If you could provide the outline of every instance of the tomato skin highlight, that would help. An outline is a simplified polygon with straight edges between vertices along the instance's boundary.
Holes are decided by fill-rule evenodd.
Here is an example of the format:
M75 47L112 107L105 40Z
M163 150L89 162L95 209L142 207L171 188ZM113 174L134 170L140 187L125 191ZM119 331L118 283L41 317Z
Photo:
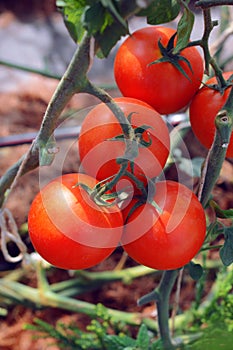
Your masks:
M220 109L222 108L226 101L229 95L231 87L230 86L225 90L223 94L218 91L212 89L207 86L203 86L197 93L194 97L190 105L189 111L190 115L190 120L192 129L195 135L202 145L209 149L214 141L215 129L215 118ZM226 157L233 158L233 134L232 132L226 155ZM216 84L217 82L216 78L214 77L206 81L206 85L211 84ZM233 74L233 71L223 73L224 78L227 79Z
M189 262L199 251L204 241L206 232L206 222L204 210L194 193L185 186L176 182L168 180L156 183L156 193L153 199L161 209L161 213L152 205L148 203L144 204L136 209L128 219L125 225L122 237L122 245L124 249L132 259L143 265L160 270L167 270L180 268ZM135 202L132 202L123 212L125 219Z
M123 133L119 122L109 108L103 102L90 111L83 121L78 142L81 165L87 174L96 178L99 180L103 180L114 175L119 171L120 167L116 159L124 156L125 148L125 144L124 140L115 141L109 140ZM169 154L170 146L170 138L168 128L162 118L152 107L141 101L130 98L121 97L114 99L127 117L133 112L131 123L134 128L147 124L150 128L143 133L143 137L148 141L150 136L152 142L149 147L139 147L139 153L135 160L134 174L140 180L146 183L146 177L151 178L157 176L161 173ZM127 170L131 171L129 166Z
M54 266L64 269L85 269L93 266L99 263L105 259L114 251L120 240L123 228L123 221L121 212L117 206L103 207L97 206L81 186L73 187L79 182L93 188L97 182L94 178L84 174L79 174L73 173L64 175L53 180L49 183L40 191L32 202L28 216L28 221L29 235L32 243L36 251L46 260Z
M186 106L200 86L203 75L203 60L196 47L190 47L181 51L181 55L190 62L192 68L192 72L185 61L178 60L181 66L189 77L189 79L182 74L174 65L169 62L163 62L152 64L151 63L162 57L157 43L160 39L163 46L166 46L170 38L175 32L175 30L167 27L157 26L150 26L136 31L123 42L116 55L114 65L114 74L117 85L123 96L133 97L145 101L161 114L170 114L178 111Z

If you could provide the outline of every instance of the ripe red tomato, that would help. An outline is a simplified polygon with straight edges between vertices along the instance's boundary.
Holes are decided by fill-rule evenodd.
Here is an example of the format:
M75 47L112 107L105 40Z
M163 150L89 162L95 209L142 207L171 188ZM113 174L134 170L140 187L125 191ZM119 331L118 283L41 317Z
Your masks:
M118 141L109 140L123 133L120 124L111 110L103 102L91 110L83 121L79 138L79 150L81 165L87 174L91 175L99 180L103 180L119 172L120 166L115 159L124 156L125 148L125 144L124 140L116 140ZM147 141L151 138L152 144L148 147L139 147L139 155L135 158L134 175L145 183L146 179L145 176L151 178L159 175L162 171L167 159L169 153L170 143L169 132L166 124L158 113L151 107L141 101L122 97L114 99L127 117L132 113L131 123L134 128L146 125L151 127L143 133L143 139ZM127 170L131 171L130 166Z
M224 105L229 95L230 91L230 86L225 90L223 94L216 90L212 89L207 86L203 86L197 93L194 97L190 105L190 120L192 129L194 133L202 145L209 149L213 143L215 132L215 118L218 112ZM233 135L232 133L226 155L228 157L233 157ZM206 82L206 84L216 84L217 82L215 76ZM233 74L233 71L229 72L223 73L224 78L227 79Z
M142 205L134 211L125 225L122 237L122 243L123 247L130 257L139 263L152 268L162 270L176 269L185 265L197 254L203 243L206 231L206 223L204 211L199 201L192 191L182 184L172 181L164 181L156 183L156 191L154 200L161 210L161 212L152 205L148 203ZM126 218L134 203L133 200L128 207L123 212L123 216Z
M117 206L104 207L97 206L84 189L80 186L73 187L79 182L92 188L97 184L96 180L84 174L65 174L64 175L53 180L40 191L33 201L28 216L28 224L30 239L36 251L46 260L53 265L65 269L84 269L98 264L110 255L118 244L122 235L123 225L122 214Z
M151 63L162 57L158 44L160 39L163 46L167 45L170 38L176 32L173 29L161 26L150 26L136 31L123 42L118 51L115 58L114 69L115 80L122 94L125 96L133 97L144 101L154 107L159 113L164 114L174 113L187 105L201 84L203 73L203 61L201 56L195 47L190 47L182 50L181 55L190 62L192 68L192 72L186 62L179 60L180 65L189 77L189 79L182 74L174 65L168 62L163 62L151 65Z

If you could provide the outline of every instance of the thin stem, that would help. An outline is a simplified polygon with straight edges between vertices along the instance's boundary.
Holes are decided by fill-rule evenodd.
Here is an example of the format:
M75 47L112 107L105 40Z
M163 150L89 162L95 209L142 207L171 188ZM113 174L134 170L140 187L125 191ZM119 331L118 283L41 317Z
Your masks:
M0 65L6 66L7 67L12 68L23 71L27 72L32 73L38 74L42 76L58 80L62 79L60 75L53 74L44 70L37 69L30 67L17 64L2 60L0 60Z
M156 301L158 314L158 321L160 334L164 349L167 350L174 350L175 346L172 341L169 326L169 301L170 295L178 274L178 270L167 270L169 271L164 271L159 286L156 291L157 292L158 300Z
M202 48L205 60L205 72L208 76L209 74L209 66L211 65L213 69L218 82L220 88L223 89L227 87L227 83L224 78L221 70L213 56L211 56L209 45L209 40L210 34L213 29L217 24L217 22L216 21L212 21L211 14L211 9L209 8L205 8L207 9L203 9L204 27L204 32L202 37L201 40L194 41L189 43L188 46L199 46Z
M95 96L95 97L99 98L102 102L106 104L107 106L113 113L115 115L121 126L122 130L126 137L131 138L135 137L134 136L134 132L132 127L128 120L119 106L109 94L104 90L94 85L89 81L86 85L85 88L85 92Z
M196 7L200 7L204 9L206 8L218 6L229 5L233 5L233 0L199 0L201 1L196 1L195 4Z

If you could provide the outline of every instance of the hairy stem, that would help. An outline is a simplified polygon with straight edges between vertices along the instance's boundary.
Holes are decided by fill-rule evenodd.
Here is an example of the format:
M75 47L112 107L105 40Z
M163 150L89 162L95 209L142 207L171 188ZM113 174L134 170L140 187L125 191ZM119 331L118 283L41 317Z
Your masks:
M40 162L39 158L42 150L49 156L49 141L53 132L57 126L59 116L68 102L75 93L82 92L86 83L87 83L86 74L89 68L90 60L90 38L86 35L80 45L77 49L63 77L59 83L51 99L46 111L39 131L37 136L26 155L25 155L16 163L10 168L6 172L0 179L0 206L2 206L5 199L5 193L10 187L20 168L20 176L38 167ZM23 167L20 166L24 162Z
M215 120L216 129L214 141L206 159L202 172L202 175L200 184L198 197L204 208L208 202L210 195L215 184L219 176L222 166L223 162L225 158L233 127L233 88L231 88L231 91L227 100L225 104L222 108L218 113Z

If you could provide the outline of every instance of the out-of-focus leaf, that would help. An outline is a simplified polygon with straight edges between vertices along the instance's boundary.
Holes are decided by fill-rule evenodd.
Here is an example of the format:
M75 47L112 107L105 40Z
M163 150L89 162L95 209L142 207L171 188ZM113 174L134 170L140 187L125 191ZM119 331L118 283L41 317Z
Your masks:
M220 250L220 256L222 261L225 266L228 266L232 264L233 262L233 226L229 227L225 227L224 233L225 239L224 245L223 246Z
M178 1L176 0L155 0L151 2L151 3L148 7L141 10L137 15L139 16L143 16L147 17L147 20L148 24L156 25L169 22L175 19L178 15L180 11L180 5Z
M203 269L201 265L199 264L197 264L191 261L187 266L189 271L189 273L192 279L196 281L200 279L202 277L203 273Z

